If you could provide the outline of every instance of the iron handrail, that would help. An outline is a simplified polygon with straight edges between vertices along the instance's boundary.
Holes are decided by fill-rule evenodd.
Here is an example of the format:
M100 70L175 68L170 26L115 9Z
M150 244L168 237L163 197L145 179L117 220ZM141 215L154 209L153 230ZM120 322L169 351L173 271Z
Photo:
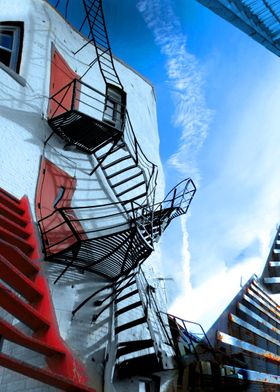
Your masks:
M157 183L158 169L156 165L148 159L140 145L135 134L130 118L125 106L107 94L101 92L83 81L79 79L74 79L51 96L49 100L55 102L57 105L49 120L53 120L62 108L63 113L70 110L78 110L84 113L83 108L81 110L81 105L86 106L88 111L92 110L101 117L98 121L103 121L111 125L109 120L103 117L106 109L106 104L108 97L111 101L115 102L120 109L114 109L114 111L121 121L120 130L123 131L123 140L134 162L141 170L145 181L146 193L145 201L142 203L151 206L154 204L156 187ZM70 107L67 108L67 104L65 101L67 98L67 93L71 91L72 97ZM88 88L89 92L83 90ZM57 97L63 93L62 97ZM123 200L124 204L127 200Z
M212 354L214 359L216 359L216 354L214 349L203 327L200 323L188 320L183 319L177 316L172 315L168 313L164 313L175 322L179 331L179 329L186 331L186 336L190 339L190 343L194 351L194 353L198 360L199 360L199 356L195 347L194 342L198 344L205 345L209 350ZM186 324L190 324L198 326L201 330L201 334L204 338L199 338L196 333L190 332L187 327ZM180 321L182 325L179 324Z
M95 205L72 207L59 207L55 209L49 214L38 220L42 233L46 235L63 224L66 223L77 240L81 240L82 236L90 234L100 234L108 230L116 229L118 233L120 229L128 226L137 228L142 239L149 247L153 248L154 243L174 218L184 213L186 213L193 197L195 192L195 187L191 179L186 179L178 184L179 187L185 181L184 192L179 194L175 191L178 187L174 187L172 191L167 194L174 197L167 199L167 197L161 202L154 204L152 211L148 207L140 205L132 200L127 200L127 207L125 211L122 208L124 203L120 202L107 203ZM127 215L123 223L112 224L94 229L88 229L81 233L74 227L76 223L92 223L97 220L101 220L118 217L123 217L125 213ZM64 221L46 230L43 224L58 212ZM118 211L113 213L106 213L95 215L96 211L108 208L111 209L115 206ZM75 215L75 211L85 211L87 209L90 213L88 217L78 217ZM188 203L182 209L181 199ZM191 195L187 200L185 197L186 193ZM50 248L58 244L56 243L49 246ZM191 188L189 191L188 187L191 183ZM174 202L178 200L178 205Z

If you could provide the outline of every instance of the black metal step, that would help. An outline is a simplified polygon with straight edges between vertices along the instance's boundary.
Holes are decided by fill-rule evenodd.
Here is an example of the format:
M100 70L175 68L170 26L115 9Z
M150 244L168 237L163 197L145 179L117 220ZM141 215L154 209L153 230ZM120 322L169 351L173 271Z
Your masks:
M121 157L116 160L113 161L106 165L102 165L103 170L106 170L111 167L115 165L128 159L131 159L131 156L130 155L126 155L122 157Z
M115 330L115 334L117 334L123 331L134 327L141 324L146 323L147 319L147 318L145 315L144 317L134 320L122 325L116 327Z
M127 312L140 306L142 306L142 302L141 301L137 301L137 302L127 305L127 306L120 309L115 312L115 317L117 317L122 314Z
M110 153L111 156L113 154L122 148L126 149L126 144L124 143L118 143ZM107 156L108 156L108 151L106 151L106 152L100 155L96 155L97 160L99 161L101 160Z
M107 179L110 179L129 170L136 168L137 168L137 165L136 164L132 164L134 165L127 166L120 170L115 172L110 175L107 176Z
M128 188L121 192L117 194L118 197L122 196L127 193L147 183L144 180L140 182L129 188Z
M149 348L154 347L154 343L152 339L147 339L143 340L138 340L122 342L118 344L118 350L117 348L116 358L118 358L124 355L134 352Z
M123 295L123 296L116 299L115 302L116 304L122 301L127 299L132 296L138 293L138 289L136 289L132 291L127 294ZM136 283L135 280L129 285L132 285Z
M134 179L135 178L140 177L138 176L142 175L142 172L141 171L129 177L127 177L121 181L118 182L112 185L114 188L119 186Z

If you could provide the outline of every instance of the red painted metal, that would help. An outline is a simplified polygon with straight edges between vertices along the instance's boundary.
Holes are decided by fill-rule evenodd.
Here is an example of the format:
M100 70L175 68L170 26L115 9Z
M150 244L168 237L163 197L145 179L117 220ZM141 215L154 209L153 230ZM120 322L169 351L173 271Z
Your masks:
M0 365L16 371L22 374L66 391L95 392L86 386L87 378L85 368L76 358L60 336L47 280L42 272L38 261L41 256L40 246L37 237L27 197L18 200L0 189L0 193L5 195L1 199L6 213L5 218L10 220L12 225L15 221L24 223L21 227L25 233L19 232L16 237L9 231L12 226L3 229L3 221L1 230L7 232L5 240L0 239L0 276L4 284L0 283L0 306L19 320L35 331L32 336L27 335L19 330L14 326L5 321L0 319L0 334L5 339L42 354L46 355L47 369L38 368L1 353L0 358ZM64 200L65 204L70 201L75 187L70 185L67 194L69 199ZM5 285L11 286L14 290L25 298L24 300ZM22 240L29 246L27 248L19 247ZM14 205L18 206L15 212L11 211ZM11 202L6 203L10 196ZM13 238L18 237L16 242ZM71 181L75 180L71 176ZM0 206L0 215L2 211Z
M62 56L55 47L53 44L52 51L51 69L50 84L50 97L52 97L55 93L59 92L55 97L55 100L49 100L48 117L50 118L53 116L57 116L67 111L71 110L73 93L73 84L72 84L64 89L62 87L66 86L75 79L80 79L79 75L73 71ZM56 101L61 102L63 107L59 105ZM61 92L58 91L62 90Z
M65 356L65 352L63 350L59 350L55 347L47 344L43 340L43 342L31 336L28 336L24 333L19 330L14 326L4 320L0 320L0 333L4 338L17 344L47 356L52 356L56 355L61 356Z
M45 245L45 247L49 249L49 253L55 254L64 250L75 244L78 240L73 233L70 228L56 208L63 207L71 207L71 202L76 186L76 179L47 159L43 157L41 163L38 182L36 192L36 215L38 220L49 216L49 218L44 219L43 225L43 238ZM54 203L62 186L64 189L64 193L62 198L57 204L55 209ZM83 229L77 220L75 223L76 232L83 233ZM49 232L47 231L53 228L56 228ZM74 210L71 214L74 215Z
M46 318L32 306L27 303L0 282L0 304L4 309L26 325L35 331L42 329L46 329L49 328L50 324Z
M0 239L0 254L5 255L6 259L8 259L10 263L14 265L23 274L31 279L35 277L35 273L36 274L40 271L40 267L38 263L37 264L28 257L20 250L13 245Z
M2 227L0 227L0 237L4 240L14 245L20 249L25 253L27 254L27 255L31 253L33 249L29 242L17 235L16 235Z
M4 281L14 289L20 294L25 297L28 301L33 302L42 299L43 295L42 291L29 279L19 270L10 263L5 257L0 254L0 278Z
M15 359L8 356L0 352L0 366L5 367L42 382L68 392L95 392L95 390L86 386L68 379L60 375L54 373L45 369L38 368L34 366L26 364L26 363Z

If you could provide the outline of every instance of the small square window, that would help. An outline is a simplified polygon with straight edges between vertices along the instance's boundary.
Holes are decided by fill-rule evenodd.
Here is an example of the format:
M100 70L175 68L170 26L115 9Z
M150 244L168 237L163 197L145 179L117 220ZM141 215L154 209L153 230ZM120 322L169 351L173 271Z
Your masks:
M23 36L23 22L0 22L0 61L8 67L12 69L17 72L19 72L20 63L21 57L22 46Z
M124 91L115 86L111 85L107 85L105 107L103 116L103 120L111 124L117 129L122 130L125 113L126 95Z

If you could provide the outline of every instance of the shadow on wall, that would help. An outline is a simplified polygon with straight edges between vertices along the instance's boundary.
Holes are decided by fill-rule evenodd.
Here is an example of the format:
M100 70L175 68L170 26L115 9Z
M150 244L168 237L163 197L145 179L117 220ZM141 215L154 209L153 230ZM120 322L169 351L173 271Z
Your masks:
M28 142L31 144L42 147L42 144L46 136L51 131L47 123L40 114L34 112L14 109L15 108L8 108L5 106L0 106L1 117L6 119L18 125L19 127L19 133L23 127L31 136L31 138L27 140L25 138L24 142Z

